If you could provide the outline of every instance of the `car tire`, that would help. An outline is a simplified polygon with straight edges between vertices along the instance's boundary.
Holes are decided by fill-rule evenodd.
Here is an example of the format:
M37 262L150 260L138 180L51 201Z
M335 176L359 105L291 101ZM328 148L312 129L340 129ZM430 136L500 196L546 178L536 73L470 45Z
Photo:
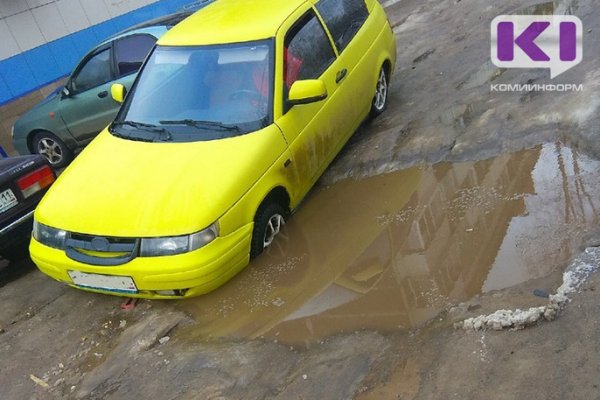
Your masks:
M55 168L60 168L69 164L73 157L73 151L67 147L65 143L55 135L53 133L45 131L41 131L36 133L32 141L32 147L33 153L43 155L50 163Z
M380 115L385 110L387 106L388 94L389 90L388 83L388 76L385 69L385 66L382 66L379 73L375 89L375 93L373 98L370 112L369 116L372 119Z
M250 257L252 259L256 257L262 253L264 249L268 247L273 241L285 223L285 217L287 214L282 206L275 202L269 202L260 207L256 215L254 225L251 242Z

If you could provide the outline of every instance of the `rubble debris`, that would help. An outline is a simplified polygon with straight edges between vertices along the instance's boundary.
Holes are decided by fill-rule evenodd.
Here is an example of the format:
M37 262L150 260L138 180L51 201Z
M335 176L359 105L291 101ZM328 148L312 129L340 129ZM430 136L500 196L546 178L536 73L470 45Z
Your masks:
M170 339L170 337L169 336L165 336L163 337L158 340L160 344L163 344L169 341Z
M49 384L40 378L32 374L30 374L30 378L33 382L42 387L47 389L48 387L49 389Z
M120 306L120 309L126 311L134 309L137 305L140 300L141 299L135 298L128 298L127 300L123 302Z

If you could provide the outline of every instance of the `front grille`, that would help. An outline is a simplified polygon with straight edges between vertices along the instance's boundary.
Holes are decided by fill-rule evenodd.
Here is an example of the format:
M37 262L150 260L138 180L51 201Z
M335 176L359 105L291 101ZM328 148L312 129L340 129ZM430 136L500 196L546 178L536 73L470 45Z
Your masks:
M139 239L111 237L97 236L75 233L71 233L66 242L66 252L68 257L76 261L88 264L103 266L109 266L120 265L128 262L137 256L139 248Z
M71 239L78 240L76 241L90 242L97 237L101 237L105 239L112 244L133 244L138 240L134 238L107 237L105 236L97 236L85 234L75 233L70 234Z

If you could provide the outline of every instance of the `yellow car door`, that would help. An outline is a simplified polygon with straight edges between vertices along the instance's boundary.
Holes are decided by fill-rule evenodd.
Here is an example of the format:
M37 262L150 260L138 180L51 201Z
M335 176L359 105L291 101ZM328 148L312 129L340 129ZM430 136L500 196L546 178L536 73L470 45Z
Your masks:
M277 36L277 65L275 91L275 121L282 131L289 146L293 159L295 179L292 197L292 209L297 204L318 178L329 162L332 151L338 142L338 138L346 133L346 127L342 122L344 117L342 102L336 101L335 94L338 88L336 77L341 67L330 39L313 8L307 4L292 15L281 28ZM306 80L320 80L326 88L327 96L324 100L290 106L288 96L293 84Z
M341 147L363 120L368 113L373 95L373 77L379 67L375 63L374 55L369 53L369 48L375 44L379 30L372 22L364 0L319 0L316 4L316 8L328 31L335 45L336 50L339 54L340 69L337 77L338 91L336 95L343 104L345 132L339 143Z

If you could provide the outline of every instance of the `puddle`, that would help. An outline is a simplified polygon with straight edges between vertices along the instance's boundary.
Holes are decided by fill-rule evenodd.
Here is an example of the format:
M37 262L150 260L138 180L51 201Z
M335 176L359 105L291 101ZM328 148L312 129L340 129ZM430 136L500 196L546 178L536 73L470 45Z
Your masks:
M431 319L449 304L464 301L480 293L503 288L546 275L564 266L574 254L584 232L597 223L600 198L600 162L591 160L560 144L548 144L540 147L483 161L451 164L443 162L432 167L414 168L361 180L348 180L314 191L287 224L283 233L269 250L229 283L211 294L178 303L178 307L192 315L198 323L186 330L185 335L200 339L208 337L249 338L263 337L287 343L308 343L336 333L368 329L386 331L416 327Z

